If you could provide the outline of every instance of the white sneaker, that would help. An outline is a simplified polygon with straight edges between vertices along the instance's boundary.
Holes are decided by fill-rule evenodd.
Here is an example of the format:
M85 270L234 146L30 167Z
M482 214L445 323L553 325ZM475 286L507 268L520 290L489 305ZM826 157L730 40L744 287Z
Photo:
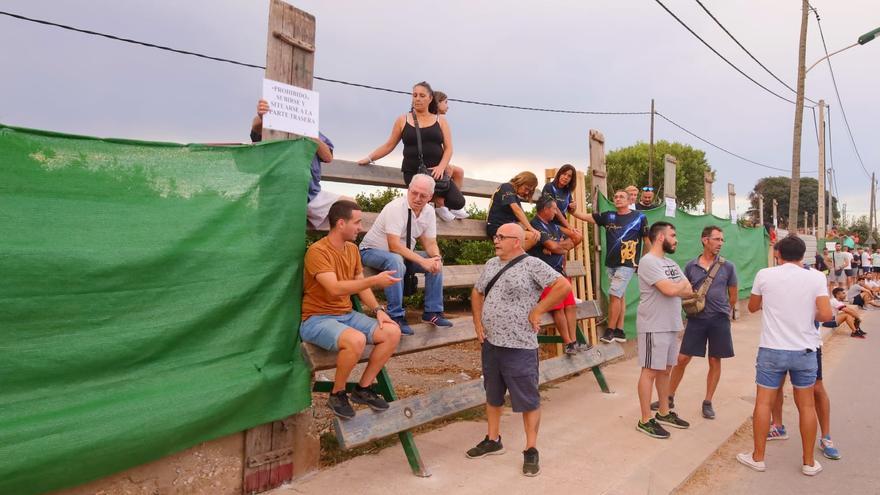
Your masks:
M435 212L438 218L444 221L449 222L454 221L456 217L453 215L447 207L438 207L440 208L435 208Z
M464 209L459 209L461 210L450 210L451 214L455 217L461 219L467 219L469 215L468 214Z
M802 474L809 476L814 476L822 471L822 467L818 460L813 460L813 466L805 465L802 466Z
M759 462L753 460L752 453L741 453L736 455L736 459L741 463L755 470L761 472L765 472L766 468L765 462L761 461ZM805 468L809 466L804 466Z

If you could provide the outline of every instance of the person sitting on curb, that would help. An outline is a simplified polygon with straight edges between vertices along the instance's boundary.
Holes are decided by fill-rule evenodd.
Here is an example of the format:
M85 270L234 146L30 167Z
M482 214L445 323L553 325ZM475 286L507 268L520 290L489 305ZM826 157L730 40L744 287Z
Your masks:
M370 288L384 288L399 281L390 270L365 278L357 246L353 243L361 228L361 210L355 202L339 201L332 205L328 214L331 225L328 235L311 245L306 254L304 264L304 282L300 336L303 342L308 342L330 351L337 351L336 370L333 388L328 400L329 409L341 419L350 419L356 416L346 393L347 380L362 354L366 344L373 344L374 348L361 378L351 396L351 401L367 405L375 411L387 410L389 406L385 400L371 389L372 382L396 349L400 338L400 329L376 300ZM375 315L375 319L353 310L351 295L358 295L365 307Z
M669 405L670 409L674 408L674 395L682 379L687 366L694 356L702 357L706 356L708 346L709 371L706 380L706 394L702 404L702 414L704 418L714 419L715 415L712 400L721 376L721 359L734 357L734 353L731 329L731 322L738 298L737 277L735 266L731 261L720 257L720 252L724 244L724 234L721 228L713 225L704 228L701 235L703 250L701 255L687 263L684 272L685 276L690 282L694 291L698 291L707 280L711 270L718 264L716 273L705 295L705 305L703 310L699 313L688 316L676 365L671 371ZM659 401L651 404L651 410L659 410Z
M638 274L640 297L637 313L638 349L638 360L641 370L637 387L641 416L636 426L637 430L653 438L666 439L671 435L662 425L685 430L690 424L671 411L666 401L660 401L659 412L652 417L650 407L652 388L656 387L659 397L669 397L669 373L678 356L678 335L683 326L681 315L681 298L693 296L691 285L676 262L665 255L676 252L677 240L675 227L667 222L659 221L649 228L650 250L642 257Z
M384 207L360 243L361 257L365 266L380 270L391 270L401 279L406 275L408 269L425 274L425 298L422 321L440 327L450 327L454 324L444 317L442 259L437 241L436 218L432 207L428 202L432 199L435 181L430 175L418 174L412 178L405 196L393 200ZM412 335L413 331L406 321L403 303L403 283L399 282L384 288L389 314L400 327L402 335ZM416 240L422 244L424 251L415 252Z
M320 132L319 139L309 138L316 143L318 147L311 163L311 178L309 184L307 200L307 219L312 228L321 229L329 227L328 218L329 209L338 201L356 201L352 198L340 195L321 188L322 163L332 163L334 147L332 141ZM257 114L253 120L250 134L251 142L262 142L262 135L263 117L270 109L268 101L260 99L257 106Z
M828 328L836 328L845 322L851 331L851 337L860 338L865 338L866 333L861 328L861 314L857 305L850 305L846 304L846 291L840 287L833 289L832 294L831 303L833 318L829 321L820 323L822 326Z
M488 210L486 230L489 240L493 239L498 228L507 223L518 223L525 232L524 249L528 250L538 242L540 235L531 225L521 205L522 201L530 201L538 184L538 178L531 172L526 171L516 175L507 183L501 184L493 194Z
M542 260L561 275L565 276L565 254L574 247L574 242L564 235L559 225L552 221L557 212L556 202L552 196L542 196L537 202L535 215L530 224L541 233L541 239L527 254ZM578 345L576 337L577 309L573 292L569 293L561 303L550 310L552 314L556 328L562 338L565 354L575 354L582 350L588 350L588 346L582 347ZM542 300L551 291L548 287L541 295Z
M753 415L753 429L754 451L737 454L736 459L741 463L757 471L766 471L765 452L767 437L771 422L771 410L782 385L783 378L789 373L794 392L795 402L799 412L802 444L802 474L812 477L822 471L822 466L814 457L813 452L817 423L814 393L818 367L816 352L821 337L813 321L829 321L832 313L824 276L815 270L805 270L801 267L806 249L804 241L796 236L790 235L776 243L774 250L781 265L760 270L755 277L748 306L750 312L762 311L762 328L756 362L756 397Z
M539 472L539 454L536 446L540 415L540 405L537 331L541 315L560 303L572 289L568 280L539 259L527 255L523 249L524 233L523 228L514 222L499 226L493 238L496 256L489 260L471 292L471 299L474 327L477 339L480 343L483 379L486 393L487 434L484 440L466 452L467 458L477 458L504 453L500 432L500 421L506 392L509 391L513 411L522 413L526 439L522 471L525 476L536 476ZM551 289L544 299L538 301L539 294L547 288Z

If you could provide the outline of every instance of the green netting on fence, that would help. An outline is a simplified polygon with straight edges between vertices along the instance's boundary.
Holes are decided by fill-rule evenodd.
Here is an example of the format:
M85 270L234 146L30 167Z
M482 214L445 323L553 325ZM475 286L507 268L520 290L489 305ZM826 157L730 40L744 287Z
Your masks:
M252 146L203 146L99 139L0 126L0 459L0 493L26 495L80 483L154 459L199 443L289 415L310 405L309 372L298 351L307 186L315 144L309 140L271 142Z
M711 215L694 215L678 209L675 217L666 217L665 206L642 212L647 216L649 225L657 221L663 220L675 224L678 241L676 252L669 256L684 268L685 264L699 255L703 249L700 238L703 227L715 225L723 229L725 242L720 254L735 264L739 282L738 286L740 298L748 297L757 271L768 266L768 252L769 244L765 229L761 227L751 228L741 227L725 219ZM626 305L625 332L630 339L636 337L636 314L639 298L638 280L636 275L627 288L625 297ZM606 248L604 228L600 228L600 238L602 249L601 292L607 299L608 279L604 269L604 255ZM614 210L613 204L600 194L600 211Z

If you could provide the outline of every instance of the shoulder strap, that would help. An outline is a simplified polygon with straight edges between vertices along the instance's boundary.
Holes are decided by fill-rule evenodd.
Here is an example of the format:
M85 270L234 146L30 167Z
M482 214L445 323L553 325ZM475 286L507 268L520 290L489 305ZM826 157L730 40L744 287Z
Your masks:
M410 112L412 113L414 126L416 133L419 164L419 173L426 173L426 169L423 158L423 151L422 142L418 120L416 113L415 113L414 109Z
M698 296L704 296L713 282L721 266L725 261L720 255L715 263L711 266L707 277L701 286L698 291Z
M491 279L487 285L483 295L486 297L492 288L499 279L503 273L530 255L526 254L523 254L508 262L505 266L501 268L497 274Z
M412 214L412 210L408 207L408 216L406 230L406 245L407 249L411 249L411 234Z

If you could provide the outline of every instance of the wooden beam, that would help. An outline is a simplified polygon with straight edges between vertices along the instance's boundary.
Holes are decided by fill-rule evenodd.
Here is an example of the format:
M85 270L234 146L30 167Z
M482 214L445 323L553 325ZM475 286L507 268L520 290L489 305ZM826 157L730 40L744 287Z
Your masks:
M394 355L404 355L476 339L471 316L451 319L455 326L448 328L436 328L428 324L420 324L412 325L414 335L402 337ZM336 352L328 351L308 343L301 343L303 355L314 371L331 369L336 366ZM597 318L602 314L596 301L583 301L577 304L577 319ZM545 313L541 318L540 322L541 326L548 326L553 324L552 316ZM359 362L363 362L369 359L373 346L367 345L361 357Z
M676 191L676 178L677 160L673 155L666 154L664 157L664 198L677 198Z
M457 219L450 222L437 220L437 230L438 238L453 239L485 240L489 240L486 233L486 222L481 220L461 219ZM378 216L378 213L366 212L362 212L362 221L361 232L367 232L373 224ZM324 228L316 230L325 232L329 229L326 225Z
M485 265L444 265L442 269L443 277L443 288L454 288L473 287L484 270ZM566 273L569 278L586 277L586 271L583 262L576 260L569 260L566 265ZM364 271L364 276L371 276L379 273L379 271L365 266ZM419 288L424 288L424 274L417 274Z
M347 420L334 419L334 426L340 446L346 450L399 432L409 430L422 425L481 405L485 403L485 392L482 379L476 379L431 392L391 402L388 410L381 412L374 412L368 409L359 410L354 418ZM539 384L548 383L578 372L594 367L623 355L623 349L618 343L597 345L589 351L573 355L567 355L541 361L539 367Z

